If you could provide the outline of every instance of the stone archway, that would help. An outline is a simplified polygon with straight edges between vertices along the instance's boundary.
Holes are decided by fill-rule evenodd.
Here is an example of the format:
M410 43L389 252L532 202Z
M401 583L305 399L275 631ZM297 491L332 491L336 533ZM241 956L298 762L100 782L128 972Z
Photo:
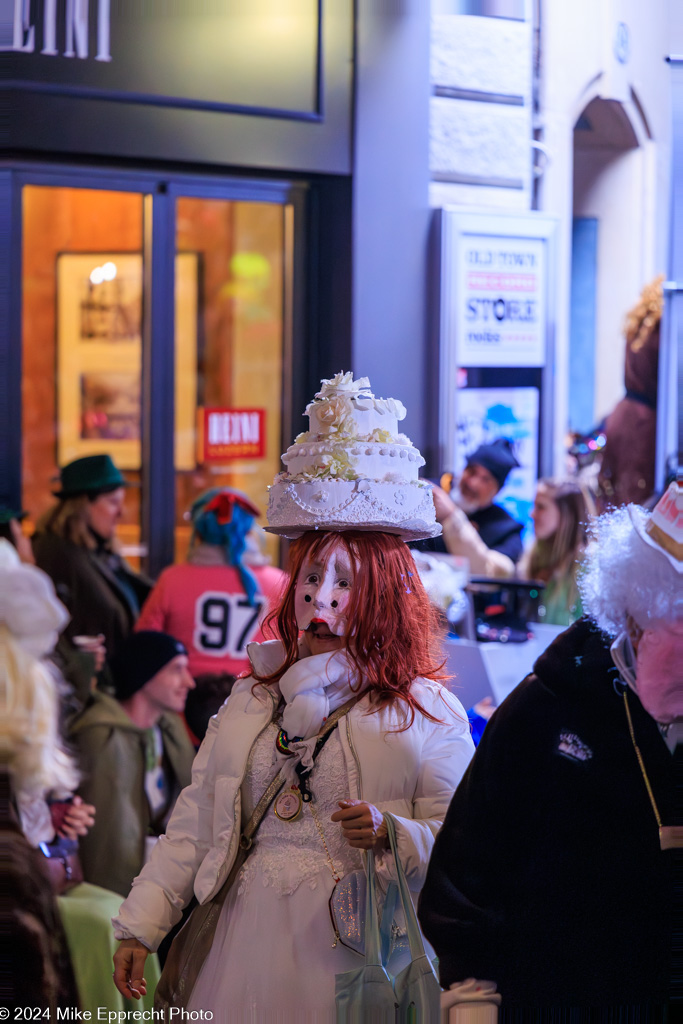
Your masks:
M573 128L573 210L569 412L571 429L587 431L606 415L623 394L623 369L624 347L622 332L624 316L637 297L645 280L654 274L651 257L653 225L648 223L648 128L636 95L629 104L596 96L585 105Z

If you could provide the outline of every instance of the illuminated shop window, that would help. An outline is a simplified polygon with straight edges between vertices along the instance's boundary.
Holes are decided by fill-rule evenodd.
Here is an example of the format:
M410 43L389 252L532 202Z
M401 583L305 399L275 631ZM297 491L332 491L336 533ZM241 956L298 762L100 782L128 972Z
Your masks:
M265 513L269 485L280 468L282 407L284 281L283 270L286 208L279 204L182 197L177 200L176 313L176 507L176 560L184 559L192 530L184 515L198 495L212 487L231 486L244 492ZM263 534L260 539L272 556L277 557L277 539Z
M28 529L54 502L55 479L60 467L81 456L108 452L131 483L142 483L141 440L142 305L143 301L142 248L143 200L142 194L77 188L28 186L23 189L22 359L22 505L29 513ZM117 534L127 554L136 565L141 552L139 485L127 490L123 519Z

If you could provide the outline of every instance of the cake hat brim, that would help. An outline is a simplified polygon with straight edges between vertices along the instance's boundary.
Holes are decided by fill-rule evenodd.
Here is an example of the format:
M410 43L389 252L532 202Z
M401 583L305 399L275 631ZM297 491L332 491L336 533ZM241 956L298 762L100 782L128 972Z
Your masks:
M271 488L268 511L268 532L294 539L309 531L337 532L354 531L393 533L407 542L428 539L441 534L441 527L436 521L431 484L422 481L404 485L391 482L359 479L355 481L324 481L292 482Z
M406 543L428 539L441 535L441 527L438 523L432 525L416 523L408 523L398 526L394 523L353 524L335 523L327 522L322 526L292 527L264 527L265 531L294 541L308 532L344 532L348 531L389 533L400 537Z

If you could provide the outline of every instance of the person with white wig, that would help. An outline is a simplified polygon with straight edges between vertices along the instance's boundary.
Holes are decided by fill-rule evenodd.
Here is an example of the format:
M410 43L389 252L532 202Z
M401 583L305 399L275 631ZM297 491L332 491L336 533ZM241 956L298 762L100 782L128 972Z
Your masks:
M582 583L585 616L560 635L492 717L476 754L455 795L434 848L420 902L420 923L439 956L441 984L448 989L474 977L497 983L502 998L503 1020L522 1020L531 1008L608 1007L613 1019L652 1020L665 1020L668 1001L683 996L677 989L673 949L674 871L683 847L683 823L673 781L683 759L683 480L672 484L651 514L634 504L603 515L597 521Z

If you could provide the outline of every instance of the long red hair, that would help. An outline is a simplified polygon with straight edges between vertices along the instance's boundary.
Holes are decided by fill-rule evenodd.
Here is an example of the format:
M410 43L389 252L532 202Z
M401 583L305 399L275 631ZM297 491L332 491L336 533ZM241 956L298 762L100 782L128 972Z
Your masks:
M416 709L432 721L440 721L423 708L411 691L411 682L418 677L440 680L447 678L442 672L444 662L440 649L443 633L437 616L426 594L411 554L405 543L395 535L376 532L349 531L340 533L308 532L291 544L289 556L289 581L278 607L267 617L266 628L276 633L283 642L286 654L285 661L276 672L266 676L253 675L261 683L277 682L298 657L299 630L296 622L294 598L297 579L306 560L326 559L326 553L337 540L345 547L352 564L356 567L347 613L348 633L348 654L363 680L363 685L373 691L375 704L380 707L400 701L404 703L409 717L406 728L413 723Z

